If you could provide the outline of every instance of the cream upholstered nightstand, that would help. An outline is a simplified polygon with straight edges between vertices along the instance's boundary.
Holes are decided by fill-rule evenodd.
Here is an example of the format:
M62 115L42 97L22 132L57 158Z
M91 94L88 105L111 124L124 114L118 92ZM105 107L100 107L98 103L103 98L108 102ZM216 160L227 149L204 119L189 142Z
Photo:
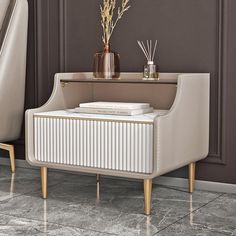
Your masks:
M151 203L152 179L166 173L189 164L189 192L194 191L195 163L208 155L209 139L209 94L210 74L180 74L166 73L160 74L160 81L142 81L140 73L124 73L121 80L91 80L92 73L69 73L56 75L54 89L51 97L45 105L39 108L26 111L26 140L27 160L32 165L41 167L43 197L47 198L47 168L61 169L103 175L126 177L144 180L145 215L151 214ZM152 115L124 118L118 118L114 116L106 116L78 114L74 114L67 110L76 107L80 103L90 101L107 101L148 102L157 109L162 109Z

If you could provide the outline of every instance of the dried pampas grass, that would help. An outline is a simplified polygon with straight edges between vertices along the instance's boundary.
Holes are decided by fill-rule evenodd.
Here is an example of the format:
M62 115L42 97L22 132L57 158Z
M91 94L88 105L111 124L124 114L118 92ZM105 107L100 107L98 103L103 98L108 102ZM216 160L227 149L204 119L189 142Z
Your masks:
M107 45L108 45L113 32L118 22L122 17L125 12L130 8L130 5L128 5L130 0L122 0L122 3L120 7L118 7L117 17L114 21L114 12L116 8L116 0L103 0L103 5L100 6L101 16L101 23L103 31L103 34L102 39L104 44Z

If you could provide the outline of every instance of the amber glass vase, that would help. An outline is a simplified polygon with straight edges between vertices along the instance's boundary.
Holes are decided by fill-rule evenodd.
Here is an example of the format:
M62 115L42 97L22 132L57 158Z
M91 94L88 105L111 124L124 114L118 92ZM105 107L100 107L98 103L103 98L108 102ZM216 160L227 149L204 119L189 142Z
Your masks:
M110 50L110 46L109 45L105 45L103 51L95 54L94 57L94 78L99 79L119 79L120 77L120 58L119 54Z

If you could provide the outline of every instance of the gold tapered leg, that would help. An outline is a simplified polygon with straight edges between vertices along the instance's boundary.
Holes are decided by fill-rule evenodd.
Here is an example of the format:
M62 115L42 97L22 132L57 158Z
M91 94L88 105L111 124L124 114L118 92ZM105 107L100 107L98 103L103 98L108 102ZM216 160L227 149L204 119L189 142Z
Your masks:
M190 163L189 166L189 192L192 193L193 193L194 189L195 179L195 175L196 163Z
M15 173L15 159L14 146L12 146L9 151L10 158L11 166L12 173Z
M46 199L47 197L47 167L41 167L41 179L42 189L42 193L43 199Z
M11 169L12 173L15 173L15 158L14 149L14 145L12 145L0 143L0 149L7 150L9 153L11 165Z
M146 215L150 215L151 213L151 209L152 193L152 179L145 179L144 182L144 212Z

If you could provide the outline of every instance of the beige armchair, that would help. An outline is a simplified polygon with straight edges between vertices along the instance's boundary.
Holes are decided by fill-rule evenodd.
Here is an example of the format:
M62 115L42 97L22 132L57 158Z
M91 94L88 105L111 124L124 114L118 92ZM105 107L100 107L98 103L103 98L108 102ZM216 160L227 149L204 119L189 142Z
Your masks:
M24 111L25 80L26 70L26 61L27 39L28 17L28 4L27 0L1 0L0 3L0 142L7 142L15 140L19 138L21 129ZM0 148L9 151L11 162L11 167L13 173L15 171L14 146L6 144L0 143Z

